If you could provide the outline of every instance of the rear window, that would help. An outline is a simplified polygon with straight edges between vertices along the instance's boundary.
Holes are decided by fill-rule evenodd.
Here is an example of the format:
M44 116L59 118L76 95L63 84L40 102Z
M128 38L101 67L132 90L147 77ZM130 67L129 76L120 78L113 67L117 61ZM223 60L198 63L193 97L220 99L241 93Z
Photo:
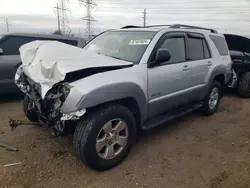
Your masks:
M204 56L203 43L202 39L196 38L190 38L188 39L189 49L189 53L190 59L196 61L194 60L199 60L204 59Z
M229 55L229 51L227 45L227 44L224 38L219 36L210 35L210 39L212 40L219 52L221 56L224 56Z
M208 47L207 43L204 38L195 38L189 37L188 39L189 53L189 57L191 61L201 60L203 59L207 59L211 58L210 52Z

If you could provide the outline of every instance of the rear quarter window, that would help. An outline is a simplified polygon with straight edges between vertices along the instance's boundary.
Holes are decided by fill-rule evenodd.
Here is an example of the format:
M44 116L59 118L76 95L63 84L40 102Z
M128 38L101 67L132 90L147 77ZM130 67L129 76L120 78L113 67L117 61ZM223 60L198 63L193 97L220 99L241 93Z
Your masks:
M215 45L221 56L225 56L229 55L229 52L226 41L223 37L211 35L209 36L211 40L212 40Z

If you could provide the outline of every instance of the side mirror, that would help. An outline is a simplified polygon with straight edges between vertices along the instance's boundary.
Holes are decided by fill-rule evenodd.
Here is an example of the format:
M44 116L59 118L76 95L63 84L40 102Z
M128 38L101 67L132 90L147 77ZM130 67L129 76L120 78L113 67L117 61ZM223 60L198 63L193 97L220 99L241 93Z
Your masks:
M3 55L4 53L2 48L0 48L0 55Z
M156 54L155 61L155 65L158 65L165 62L169 61L171 58L171 56L169 50L165 48L162 48L158 49Z

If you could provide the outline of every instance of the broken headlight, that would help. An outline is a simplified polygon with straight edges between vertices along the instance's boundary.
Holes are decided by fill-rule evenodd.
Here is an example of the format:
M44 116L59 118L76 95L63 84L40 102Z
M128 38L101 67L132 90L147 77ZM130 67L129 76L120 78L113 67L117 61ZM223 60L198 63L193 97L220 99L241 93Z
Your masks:
M64 101L65 101L69 94L71 89L73 86L72 87L69 83L65 83L61 85L63 86L60 87L60 93L62 93L62 96L61 100Z

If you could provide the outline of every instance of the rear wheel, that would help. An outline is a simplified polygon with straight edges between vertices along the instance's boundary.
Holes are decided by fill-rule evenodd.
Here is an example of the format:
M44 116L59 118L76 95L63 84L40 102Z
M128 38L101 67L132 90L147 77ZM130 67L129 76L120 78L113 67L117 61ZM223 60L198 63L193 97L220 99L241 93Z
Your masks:
M249 98L250 96L250 72L247 72L243 74L238 86L238 94L240 97Z
M211 115L215 113L220 103L222 87L219 81L214 80L211 86L208 94L205 100L204 99L203 113L206 115Z
M89 167L96 170L106 170L111 168L117 165L123 161L127 156L132 147L135 140L136 134L136 126L135 119L131 111L125 107L117 104L112 104L87 115L83 119L79 121L74 134L73 143L73 149L76 154L77 158L79 159Z
M30 100L28 96L25 96L23 102L23 111L29 121L30 120L32 122L38 122L38 115L34 108L34 103Z

